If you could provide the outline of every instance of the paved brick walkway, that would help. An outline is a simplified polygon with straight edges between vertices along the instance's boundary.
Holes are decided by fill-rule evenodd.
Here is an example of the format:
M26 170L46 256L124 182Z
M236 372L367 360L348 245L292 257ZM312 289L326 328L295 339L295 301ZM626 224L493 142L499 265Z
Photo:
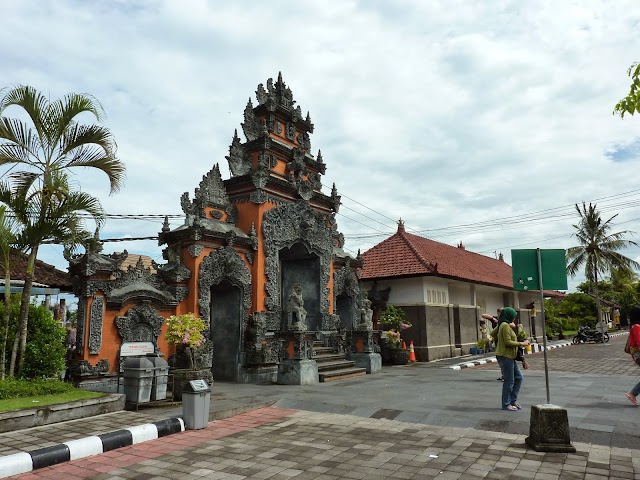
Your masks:
M480 431L468 428L443 427L386 420L365 419L356 416L266 408L224 420L212 422L207 429L185 432L60 465L12 477L18 479L130 479L151 480L199 478L237 480L248 478L259 479L399 479L529 479L548 480L565 479L640 478L640 460L634 450L575 443L577 454L540 453L526 448L523 435Z

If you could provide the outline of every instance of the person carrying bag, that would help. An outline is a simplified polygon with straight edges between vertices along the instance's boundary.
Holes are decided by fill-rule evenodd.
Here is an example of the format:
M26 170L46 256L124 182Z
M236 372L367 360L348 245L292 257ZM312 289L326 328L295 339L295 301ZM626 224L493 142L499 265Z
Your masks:
M626 343L624 351L629 354L634 362L640 366L640 306L633 306L629 314L630 318L630 327L629 336ZM640 382L625 394L627 398L633 405L638 406L638 402L636 397L640 394Z

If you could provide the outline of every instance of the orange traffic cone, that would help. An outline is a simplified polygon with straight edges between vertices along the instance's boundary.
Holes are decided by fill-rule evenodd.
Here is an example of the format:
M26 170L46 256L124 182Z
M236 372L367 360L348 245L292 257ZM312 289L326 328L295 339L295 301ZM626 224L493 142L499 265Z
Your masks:
M411 340L409 349L410 351L409 362L417 362L416 357L414 349L413 340L412 342Z
M402 349L406 349L407 348L406 346L406 342L403 341L402 344Z

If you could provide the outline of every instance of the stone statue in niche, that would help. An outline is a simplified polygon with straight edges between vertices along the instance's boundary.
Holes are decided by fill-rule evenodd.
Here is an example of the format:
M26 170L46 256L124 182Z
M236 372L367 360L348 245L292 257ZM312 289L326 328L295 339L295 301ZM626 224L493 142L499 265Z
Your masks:
M294 283L291 288L288 295L286 311L287 315L287 328L292 331L306 331L306 326L305 321L307 314L306 310L304 308L304 300L302 294L302 287L300 283Z
M363 306L360 310L360 322L357 327L358 330L365 330L369 331L373 329L373 320L372 322L373 315L373 311L371 308L372 302L368 299L363 300Z

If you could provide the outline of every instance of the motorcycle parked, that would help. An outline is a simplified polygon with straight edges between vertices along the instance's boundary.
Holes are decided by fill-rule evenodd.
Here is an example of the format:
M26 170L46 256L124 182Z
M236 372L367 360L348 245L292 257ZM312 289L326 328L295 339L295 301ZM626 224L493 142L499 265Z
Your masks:
M572 341L573 344L592 342L597 343L603 343L603 335L600 331L596 330L592 330L587 326L580 326L578 332L574 337ZM606 332L604 332L604 341L605 343L609 341L609 334Z

